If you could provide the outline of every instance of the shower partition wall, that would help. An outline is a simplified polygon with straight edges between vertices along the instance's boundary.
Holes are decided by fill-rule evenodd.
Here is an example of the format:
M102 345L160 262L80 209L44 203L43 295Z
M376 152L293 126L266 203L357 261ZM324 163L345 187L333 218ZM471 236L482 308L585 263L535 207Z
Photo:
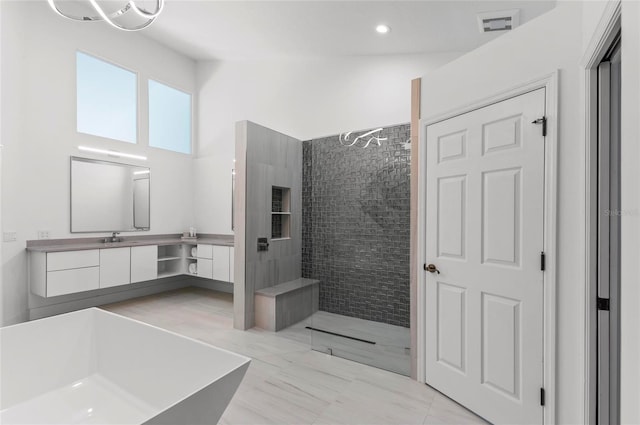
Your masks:
M353 141L361 134L367 135L354 144L345 143L343 135L323 138L303 142L302 231L302 276L319 280L319 311L303 324L311 331L312 348L381 368L408 375L410 368L409 296L410 176L409 123L381 129L367 130L348 135Z

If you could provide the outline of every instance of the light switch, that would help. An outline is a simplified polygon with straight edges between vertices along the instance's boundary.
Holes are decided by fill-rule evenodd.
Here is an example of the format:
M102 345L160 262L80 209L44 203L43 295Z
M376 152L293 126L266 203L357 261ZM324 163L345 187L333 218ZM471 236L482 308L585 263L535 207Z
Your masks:
M264 237L259 237L257 240L257 251L268 251L269 243L268 244L268 239Z

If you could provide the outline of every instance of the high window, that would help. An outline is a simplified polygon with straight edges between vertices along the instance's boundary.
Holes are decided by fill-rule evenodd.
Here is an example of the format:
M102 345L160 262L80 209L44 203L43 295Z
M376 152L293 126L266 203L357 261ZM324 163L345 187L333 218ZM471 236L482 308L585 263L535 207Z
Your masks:
M77 131L83 133L94 135L131 143L137 143L137 74L121 67L81 52L77 52L76 56L77 100Z
M148 84L149 100L149 146L187 154L191 154L192 128L192 95L153 80L149 80Z

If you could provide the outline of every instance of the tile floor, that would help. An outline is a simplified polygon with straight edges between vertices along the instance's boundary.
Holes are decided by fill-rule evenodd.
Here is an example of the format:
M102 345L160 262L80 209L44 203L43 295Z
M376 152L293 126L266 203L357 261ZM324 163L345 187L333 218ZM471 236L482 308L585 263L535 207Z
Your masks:
M486 422L431 388L403 376L311 350L308 345L265 331L254 329L244 332L233 329L232 295L199 288L187 288L179 290L104 306L104 309L160 327L245 355L253 359L249 369L235 396L221 419L220 424L441 424L482 424Z

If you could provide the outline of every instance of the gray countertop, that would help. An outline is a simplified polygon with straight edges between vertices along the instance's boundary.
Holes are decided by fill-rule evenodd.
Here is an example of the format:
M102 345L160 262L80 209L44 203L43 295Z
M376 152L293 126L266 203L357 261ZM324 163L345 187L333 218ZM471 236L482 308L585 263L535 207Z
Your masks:
M110 243L101 242L105 238L77 238L27 241L27 250L35 252L56 252L113 248L157 245L161 246L179 244L203 244L234 247L234 242L233 235L203 235L198 237L197 240L182 240L180 235L156 235L158 236L123 237L122 242Z

